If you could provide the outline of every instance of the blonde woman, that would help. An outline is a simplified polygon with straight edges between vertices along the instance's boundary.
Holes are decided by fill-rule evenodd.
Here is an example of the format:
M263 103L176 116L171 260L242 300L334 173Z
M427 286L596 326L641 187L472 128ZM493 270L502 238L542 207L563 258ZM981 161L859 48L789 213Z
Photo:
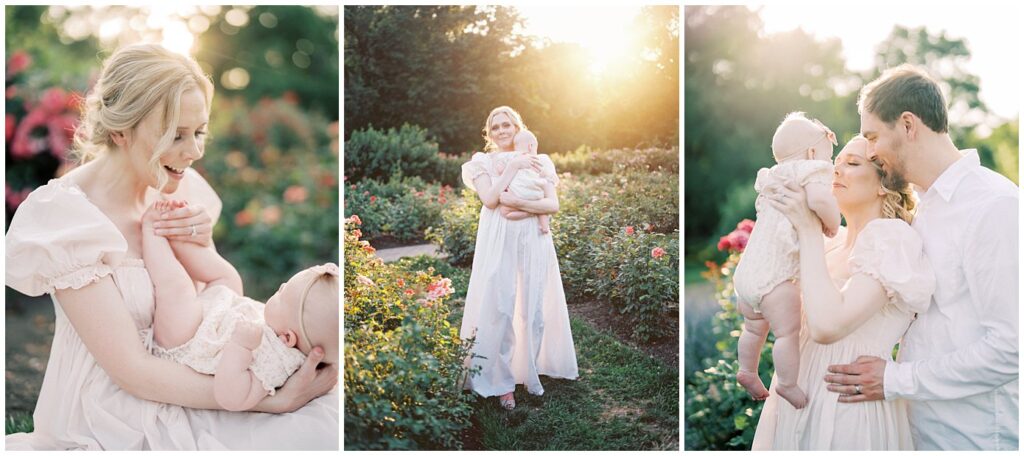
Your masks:
M517 112L505 105L491 110L484 127L485 152L476 153L463 167L463 179L467 186L477 192L482 202L472 268L461 329L462 339L476 338L470 363L480 371L468 379L466 387L484 397L497 396L502 407L509 410L515 408L514 391L517 384L524 384L529 393L540 396L544 391L539 375L573 380L578 377L577 363L555 249L550 233L541 233L537 216L513 220L501 216L501 206L508 206L530 214L552 214L558 211L557 180L553 163L546 155L515 154L499 174L495 163L501 154L515 153L514 136L526 128ZM532 169L545 177L544 198L537 200L524 200L507 191L518 170Z
M213 86L194 60L153 45L133 45L118 50L105 63L100 78L86 100L82 124L76 134L76 149L85 164L33 191L13 217L6 239L6 285L28 295L51 294L56 314L55 332L48 364L34 415L34 433L8 435L6 449L170 450L195 449L336 449L338 440L338 394L327 394L337 382L337 367L315 368L324 355L321 348L314 349L304 364L276 394L263 400L251 410L272 413L235 413L218 410L212 376L199 374L185 365L151 356L154 289L142 260L141 216L151 202L166 197L188 201L192 207L174 211L155 231L174 242L192 242L214 249L210 232L222 206L216 194L190 166L202 157Z
M798 234L800 254L799 284L803 297L804 319L800 343L800 368L797 384L807 395L808 403L801 409L778 399L776 379L761 414L753 443L753 449L791 450L914 450L905 401L844 403L837 392L830 391L824 379L831 365L849 363L866 354L889 359L894 347L919 312L927 310L936 285L934 272L923 251L921 238L910 225L914 203L909 185L896 179L883 179L886 173L867 158L867 140L857 136L847 144L835 158L832 192L847 223L832 240L823 236L821 222L808 207L803 190L794 183L787 187L778 187L766 197L792 222Z

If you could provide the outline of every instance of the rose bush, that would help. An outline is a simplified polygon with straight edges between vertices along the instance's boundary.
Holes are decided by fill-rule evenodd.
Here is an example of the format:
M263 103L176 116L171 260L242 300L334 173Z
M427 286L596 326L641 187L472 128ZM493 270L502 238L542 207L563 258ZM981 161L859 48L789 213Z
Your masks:
M738 337L744 320L737 308L732 281L732 275L743 251L754 224L751 220L742 220L734 230L720 239L718 248L729 255L721 264L711 261L706 264L707 270L701 274L715 286L715 297L721 308L712 321L712 333L719 356L702 360L704 368L687 381L685 411L687 423L685 441L687 450L749 450L763 403L753 400L735 380L735 375L738 371L737 348ZM770 335L762 351L759 372L766 385L770 384L770 374L773 370L773 361L771 357L774 336Z
M396 175L385 183L374 179L365 179L352 183L352 179L348 178L344 201L344 211L346 215L359 214L362 220L362 231L366 240L373 241L386 238L405 243L423 241L428 227L438 224L442 213L454 202L456 195L455 190L448 186L435 183L428 183L418 177L400 177Z
M433 269L413 270L406 265L386 264L374 256L366 241L359 239L359 217L353 216L346 220L344 244L345 260L344 343L345 433L345 450L458 449L462 446L461 432L470 425L472 396L460 387L469 373L463 364L473 341L462 341L455 326L449 321L450 309L447 300L454 291L451 280L435 274Z

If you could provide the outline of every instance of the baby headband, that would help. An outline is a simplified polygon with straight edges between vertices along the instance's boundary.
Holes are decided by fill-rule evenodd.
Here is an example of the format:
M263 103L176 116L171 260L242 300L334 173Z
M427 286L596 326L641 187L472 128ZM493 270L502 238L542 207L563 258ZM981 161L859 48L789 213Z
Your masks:
M321 278L329 276L339 277L340 273L338 265L331 263L321 264L310 268L314 275L313 279L304 287L300 298L299 311L299 330L301 339L312 349L313 346L304 328L304 308L307 297L313 285L318 282Z
M819 127L824 135L834 146L838 146L836 135L826 126L817 119L807 119ZM776 155L776 161L781 161L798 153L805 151L818 142L821 139L816 137L813 141L802 147L797 148L782 156Z

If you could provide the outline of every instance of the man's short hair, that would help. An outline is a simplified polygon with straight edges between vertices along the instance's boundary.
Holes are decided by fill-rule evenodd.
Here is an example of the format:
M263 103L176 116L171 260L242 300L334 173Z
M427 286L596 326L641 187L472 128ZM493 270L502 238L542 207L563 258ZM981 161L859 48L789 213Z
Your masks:
M858 99L858 110L862 115L865 111L874 115L890 126L903 112L911 112L921 119L924 124L937 133L944 133L948 131L948 116L945 99L937 82L920 69L907 63L887 70L879 77L862 88Z

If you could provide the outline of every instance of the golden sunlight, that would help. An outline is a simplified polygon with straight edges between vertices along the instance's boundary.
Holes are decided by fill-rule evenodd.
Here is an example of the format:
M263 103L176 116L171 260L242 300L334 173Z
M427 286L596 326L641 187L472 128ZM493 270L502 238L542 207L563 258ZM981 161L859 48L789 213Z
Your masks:
M170 22L163 27L162 34L163 38L161 44L169 50L178 53L190 56L195 39L188 27L183 21L176 20Z
M639 11L639 6L616 6L612 7L596 6L557 7L543 6L521 6L516 8L524 20L524 34L547 38L554 42L577 43L588 51L591 61L588 69L594 76L600 76L614 70L616 62L622 58L630 47L630 43L633 38L630 26Z

